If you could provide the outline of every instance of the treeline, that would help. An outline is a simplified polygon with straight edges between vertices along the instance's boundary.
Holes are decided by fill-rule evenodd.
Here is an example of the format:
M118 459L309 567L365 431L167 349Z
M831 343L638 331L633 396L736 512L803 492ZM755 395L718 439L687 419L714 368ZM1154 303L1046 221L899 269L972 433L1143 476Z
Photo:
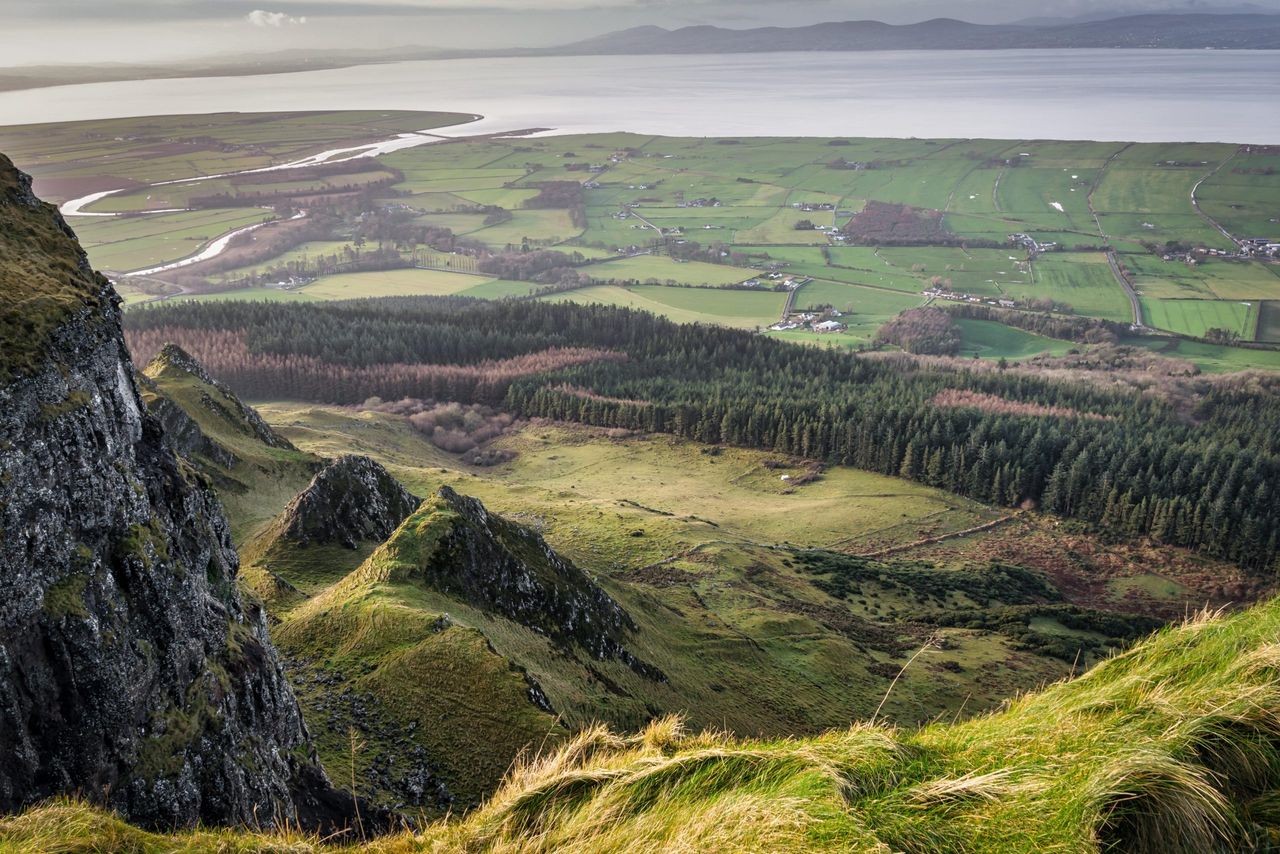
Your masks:
M384 364L475 366L569 347L597 353L573 365L552 364L520 374L506 367L505 409L516 417L543 417L757 448L909 478L985 502L1008 506L1037 502L1048 511L1093 523L1120 536L1144 536L1230 560L1254 570L1276 569L1280 507L1280 381L1265 376L1205 382L1190 417L1159 398L1089 384L1065 382L1017 371L975 371L918 364L908 369L834 350L798 347L737 330L674 323L617 307L528 302L483 303L455 298L413 298L312 306L257 303L186 304L133 311L125 317L133 341L146 331L151 345L179 330L242 335L243 351L264 360L253 389L239 373L222 377L249 397L301 396L321 402L348 402L343 368L374 368L359 379L372 384ZM489 403L500 384L458 384L454 392L404 388L414 378L398 375L396 388L372 392L388 399L404 396ZM1007 401L1009 406L957 406L939 395L950 388ZM270 355L286 361L292 372L269 383ZM1071 411L1071 418L1026 413Z
M571 221L575 227L585 228L587 224L585 208L585 194L581 183L570 181L550 181L536 184L539 194L525 202L524 207L531 209L567 209L570 213Z
M575 257L562 252L549 250L536 250L528 252L511 252L492 255L481 258L478 263L478 270L483 273L505 279L550 284L577 284L585 281L574 268L586 260L579 254Z
M329 165L321 165L294 170L253 173L233 179L231 191L189 197L187 206L194 209L240 207L271 206L287 200L315 199L314 205L323 205L328 197L345 196L358 193L370 194L389 189L404 181L404 173L370 159L364 159ZM245 191L240 188L268 185L289 184L269 190L253 190ZM369 180L360 177L376 172L380 177ZM317 185L302 186L306 181L320 181ZM335 179L348 178L340 184Z
M424 397L495 404L500 403L511 383L525 376L549 374L559 369L596 360L624 360L625 355L601 349L574 347L553 347L504 359L487 359L470 364L393 363L358 366L340 364L305 355L252 351L241 334L222 330L163 328L126 332L126 340L137 364L148 362L167 343L179 344L214 374L249 399L299 399L342 404L356 404L377 397L405 398Z
M322 276L348 273L380 271L408 268L414 264L396 249L388 247L377 247L363 251L346 245L341 252L302 257L283 262L278 262L243 276L225 277L219 282L227 289L245 288L292 278L297 279L308 279Z
M849 240L862 245L918 246L933 245L960 245L993 248L1005 246L1004 242L987 240L963 239L947 228L941 211L916 208L909 205L883 202L871 200L840 230Z
M876 335L876 342L880 344L893 344L912 354L937 355L953 355L959 351L962 337L961 331L949 313L939 308L929 306L905 310L893 319L881 326Z

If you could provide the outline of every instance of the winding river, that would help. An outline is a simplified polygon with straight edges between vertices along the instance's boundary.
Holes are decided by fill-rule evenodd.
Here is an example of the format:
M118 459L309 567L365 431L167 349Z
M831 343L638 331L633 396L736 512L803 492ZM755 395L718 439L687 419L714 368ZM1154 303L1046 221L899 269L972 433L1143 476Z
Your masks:
M386 140L324 151L293 161L266 167L158 182L145 186L149 188L179 184L185 184L244 175L304 168L324 164L333 164L377 156L450 139L437 131L468 127L465 123L444 128L399 134ZM150 268L127 272L132 276L151 276L179 269L217 257L228 248L235 238L263 227L269 223L258 223L233 230L210 242L197 253L179 260ZM125 213L86 211L87 207L110 196L129 190L134 191L140 188L121 188L97 192L65 202L59 209L64 217L120 217ZM149 214L181 212L184 208L145 211ZM307 214L301 210L292 220L304 218ZM481 116L472 116L473 121L481 120Z

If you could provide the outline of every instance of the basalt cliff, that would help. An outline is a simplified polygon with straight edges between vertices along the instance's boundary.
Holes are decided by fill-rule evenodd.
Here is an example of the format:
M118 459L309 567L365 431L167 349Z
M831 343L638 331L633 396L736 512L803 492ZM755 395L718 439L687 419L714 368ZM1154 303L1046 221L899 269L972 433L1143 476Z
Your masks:
M148 826L242 823L259 826L287 823L326 829L343 824L352 801L331 787L320 768L299 708L270 640L263 611L237 593L238 560L221 506L203 475L175 454L160 419L144 405L122 335L119 300L108 281L92 271L71 230L54 209L31 194L30 180L0 155L0 810L13 811L61 793L80 796Z

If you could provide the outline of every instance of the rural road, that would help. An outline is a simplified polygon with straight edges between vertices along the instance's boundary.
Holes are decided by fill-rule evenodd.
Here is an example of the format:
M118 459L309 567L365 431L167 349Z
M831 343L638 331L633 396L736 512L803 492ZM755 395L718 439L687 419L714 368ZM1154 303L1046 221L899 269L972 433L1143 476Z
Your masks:
M1217 167L1198 181L1193 187L1190 194L1191 204L1198 215L1235 245L1239 247L1239 243L1234 236L1217 221L1202 210L1198 202L1197 193L1201 185L1213 177L1227 165L1235 156L1235 154L1227 158Z
M1124 290L1130 301L1133 315L1133 325L1139 328L1145 328L1140 300L1138 295L1120 265L1115 251L1107 251L1106 256L1113 274Z

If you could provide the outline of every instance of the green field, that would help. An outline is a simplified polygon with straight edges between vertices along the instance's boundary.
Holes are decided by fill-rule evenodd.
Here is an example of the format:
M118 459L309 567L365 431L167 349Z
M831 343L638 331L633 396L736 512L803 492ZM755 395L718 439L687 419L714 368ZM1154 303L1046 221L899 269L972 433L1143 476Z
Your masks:
M959 355L996 359L1000 358L1019 359L1041 354L1062 355L1077 345L1070 342L1045 337L990 321L959 319L955 321L962 331L962 345Z
M1203 370L1212 373L1222 373L1247 370L1280 370L1280 350L1259 350L1210 344L1185 340L1170 343L1164 340L1145 338L1125 339L1124 343L1153 350L1169 357L1188 360Z
M1120 259L1134 278L1135 286L1143 295L1162 298L1222 300L1256 300L1280 298L1280 266L1255 262L1230 261L1208 258L1192 267L1180 260L1164 261L1158 256L1147 254L1124 254Z
M741 283L757 275L754 270L697 261L681 262L665 256L640 255L632 257L592 264L582 269L592 278L601 281L635 281L642 284L728 285Z
M95 267L105 270L124 272L156 266L195 254L214 239L230 231L267 220L273 214L257 209L232 209L226 210L198 211L135 217L91 219L75 219L75 231Z
M321 300L392 296L432 295L451 295L461 293L475 287L481 287L494 280L490 277L434 270L400 269L386 271L343 274L323 277L300 289L300 293L309 298Z
M1103 255L1094 253L1053 253L1037 259L1035 266L1037 282L1023 290L1011 289L1011 293L1017 298L1045 297L1070 305L1077 314L1124 322L1133 320L1129 301Z
M1280 343L1280 300L1268 300L1261 303L1257 326L1256 339L1265 342Z
M0 129L0 146L36 176L36 189L55 201L117 186L129 191L97 203L99 212L185 205L193 194L275 192L301 197L403 177L369 203L418 227L447 228L483 253L548 248L586 256L578 275L627 287L582 289L564 299L593 299L652 310L677 320L748 327L771 324L782 310L776 295L682 293L628 286L730 285L777 271L783 276L814 278L798 295L799 308L827 304L852 311L839 346L864 345L883 321L921 301L920 292L935 286L985 299L1054 300L1082 316L1132 322L1131 307L1099 247L1114 247L1154 327L1192 337L1223 327L1247 339L1280 337L1262 301L1280 301L1280 265L1206 258L1197 265L1161 260L1166 242L1226 249L1233 245L1209 218L1239 236L1278 236L1274 201L1280 155L1219 144L1135 144L1044 141L769 138L727 139L668 138L626 133L467 140L466 145L428 145L384 155L370 171L238 177L183 183L182 179L277 164L326 148L459 122L461 115L369 111L157 117ZM204 243L267 214L257 209L233 208L74 222L96 265L107 270L137 269L189 255ZM540 285L440 275L398 275L325 279L295 294L255 288L201 297L298 300L423 293L460 293L487 299L527 295ZM871 201L941 211L951 245L852 245L815 230L796 231L796 222L841 226ZM234 270L209 273L210 283L258 277L317 258L351 259L363 228L347 213L329 231ZM584 184L582 211L525 207L549 181ZM1062 348L1033 336L998 342L989 335L973 338L973 351L1015 357ZM388 242L374 235L365 241L418 258L452 251L420 244L402 228ZM662 239L700 244L709 253L683 264L663 254ZM1031 259L1007 238L1018 231L1062 248ZM120 290L130 303L167 295L175 288L125 283ZM489 226L487 206L501 206L511 218ZM821 344L815 337L791 332L782 339Z
M273 270L285 270L292 264L313 264L320 258L333 259L338 262L353 260L355 249L349 240L330 240L328 241L309 241L276 256L267 262L231 270L211 276L213 281L223 281L266 272Z
M1209 329L1218 328L1237 333L1245 341L1252 340L1257 321L1257 304L1209 300L1175 299L1171 300L1143 297L1141 301L1145 322L1153 328L1195 337L1204 337Z
M771 325L779 319L786 297L780 293L700 288L690 288L644 285L622 287L605 285L584 288L547 297L551 301L563 301L617 305L646 310L682 323L707 322L741 328Z

